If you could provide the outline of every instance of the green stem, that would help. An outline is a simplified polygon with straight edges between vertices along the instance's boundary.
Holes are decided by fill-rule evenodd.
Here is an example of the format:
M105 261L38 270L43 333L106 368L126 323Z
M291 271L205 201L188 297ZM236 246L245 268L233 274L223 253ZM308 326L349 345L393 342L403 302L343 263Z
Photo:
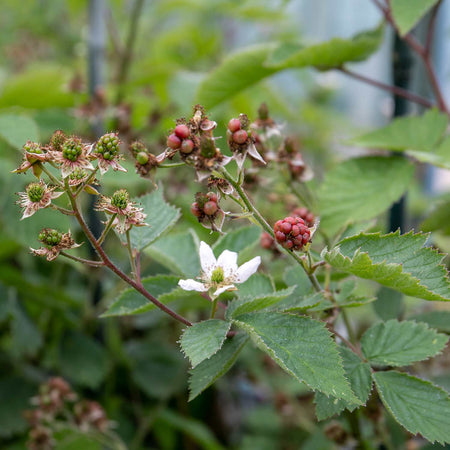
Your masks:
M44 164L40 164L41 167L44 173L46 173L52 182L58 186L63 187L63 183L58 179L46 168Z
M67 257L69 259L88 265L92 267L101 267L105 265L103 261L94 261L85 259L68 254L66 252L62 251L61 250L60 255Z
M185 165L185 163L183 162L179 162L179 163L161 164L158 165L157 168L168 168L181 167Z
M105 227L102 233L97 242L100 246L104 241L113 224L115 217L116 219L117 213L116 213L112 215Z
M136 261L132 251L130 235L129 230L127 230L126 233L127 244L127 248L129 256L132 272L133 273L136 280L138 281L138 273L136 265Z
M217 310L218 303L218 299L216 297L213 301L212 306L210 319L214 318L215 314Z
M62 213L62 214L69 215L74 215L74 212L71 210L60 207L54 204L51 204L51 207L56 210Z
M345 326L346 327L350 342L355 343L356 341L355 335L352 328L351 324L346 311L344 308L342 308L340 309Z
M86 181L81 184L79 188L75 191L74 196L75 197L77 197L85 187L91 183L95 177L99 168L98 165L95 169L87 179Z

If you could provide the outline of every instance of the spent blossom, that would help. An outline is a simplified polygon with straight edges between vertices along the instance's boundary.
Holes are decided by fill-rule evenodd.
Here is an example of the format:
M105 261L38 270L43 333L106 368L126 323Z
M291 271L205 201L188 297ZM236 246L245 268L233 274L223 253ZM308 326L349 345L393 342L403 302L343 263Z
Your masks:
M236 290L235 284L243 283L252 275L256 272L261 262L260 255L254 258L238 267L237 262L237 253L225 249L216 260L213 251L209 245L202 241L200 244L199 254L202 271L198 281L192 279L180 280L179 285L183 290L192 291L205 292L212 290L211 296L215 298L227 290Z
M64 178L68 177L71 173L78 169L94 170L94 168L90 161L90 156L92 145L83 144L80 138L76 137L67 138L62 145L62 151L51 151L51 155L54 162L60 164L62 177Z
M16 203L24 209L24 211L21 220L31 216L40 209L46 208L50 205L52 200L61 196L64 192L54 192L54 188L49 188L42 179L38 182L31 183L26 187L26 191L18 193L20 198Z
M103 211L108 214L117 216L114 219L112 224L118 233L122 234L129 230L133 226L149 226L144 221L147 215L143 212L143 208L137 207L135 203L129 200L129 195L125 188L117 191L110 197L102 196L96 206L96 210Z
M111 167L115 171L120 171L127 172L127 169L121 166L118 162L120 158L119 149L120 141L118 137L117 133L108 133L99 138L99 139L95 145L92 154L94 156L98 159L98 165L100 172L102 175L108 171Z
M24 155L22 164L18 168L13 171L13 173L25 173L31 168L35 176L39 178L42 171L40 164L48 160L48 155L45 149L41 147L38 143L27 141L23 147Z
M44 246L38 249L29 248L34 255L46 257L47 261L52 261L57 258L62 250L76 248L80 246L80 244L76 244L71 235L71 232L65 233L61 233L54 229L43 229L39 234L39 240Z

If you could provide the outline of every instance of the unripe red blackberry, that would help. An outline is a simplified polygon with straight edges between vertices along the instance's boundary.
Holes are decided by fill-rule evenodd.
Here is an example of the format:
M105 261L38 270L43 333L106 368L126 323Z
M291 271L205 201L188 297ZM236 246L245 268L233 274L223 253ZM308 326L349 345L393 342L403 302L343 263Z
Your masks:
M239 119L235 118L234 118L230 120L228 124L228 129L233 133L241 129L241 123Z
M310 230L303 219L299 217L288 217L284 219L277 221L274 226L274 230L276 241L285 248L293 250L301 250L303 246L309 242L310 238Z
M234 132L232 136L234 142L238 144L243 144L247 141L248 137L248 133L244 130L239 130L235 132Z
M218 206L216 202L212 201L207 201L209 202L206 202L203 208L204 213L209 216L210 216L214 215L217 211L218 210Z
M190 209L193 215L197 217L201 217L202 216L202 212L197 202L192 203L192 204Z
M189 139L186 139L182 141L180 151L185 154L191 154L194 148L194 143L193 141Z
M270 234L266 232L263 232L261 235L260 240L260 244L262 248L269 250L273 249L274 244L274 240Z
M167 141L167 146L172 149L176 150L176 149L180 148L181 144L181 140L177 135L173 134L172 134L168 136Z
M216 193L212 192L209 192L205 195L207 195L208 200L213 202L217 203L218 199Z
M187 125L183 124L181 124L176 126L174 131L175 135L181 139L181 140L186 139L190 136L190 131Z
M303 219L308 226L309 227L315 226L314 225L315 219L314 214L304 207L300 207L293 210L292 214L293 216L297 216Z

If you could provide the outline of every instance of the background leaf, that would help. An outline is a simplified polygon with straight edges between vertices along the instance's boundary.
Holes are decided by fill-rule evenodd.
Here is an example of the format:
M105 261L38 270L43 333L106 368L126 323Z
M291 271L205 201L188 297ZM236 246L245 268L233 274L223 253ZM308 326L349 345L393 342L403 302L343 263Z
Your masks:
M375 324L365 332L361 339L361 349L364 355L372 365L381 366L405 366L415 362L424 360L441 352L445 347L448 340L447 335L439 334L434 330L429 328L423 323L418 323L410 321L406 321L400 322L394 319L388 321Z
M439 0L392 0L391 5L392 13L394 20L398 27L401 35L407 34L419 21L427 12L430 8L436 4Z
M321 227L329 233L335 233L342 227L352 222L372 219L387 209L393 203L399 199L409 186L414 173L414 166L404 158L394 157L378 157L370 156L368 157L356 158L344 161L327 173L324 182L319 190L319 209L321 217ZM389 181L381 183L383 179Z
M229 232L219 238L213 246L214 253L218 257L225 249L239 253L259 242L261 230L258 226L250 226L248 227L243 227Z
M257 345L274 359L281 367L300 381L306 384L313 389L334 397L344 399L358 403L357 399L353 394L345 377L342 362L339 356L336 345L324 324L310 318L274 312L259 312L238 316L235 320L236 325L248 332Z
M344 239L339 245L330 251L324 250L321 256L331 265L345 272L349 272L362 278L370 279L409 295L428 300L450 300L450 286L446 269L440 264L443 257L431 248L423 247L427 239L426 235L420 233L416 234L412 232L402 235L397 232L384 235L374 233L368 234L362 233L358 235Z
M19 151L28 140L36 142L39 142L39 131L36 122L28 116L15 114L0 114L0 137L11 146Z
M404 373L392 371L373 373L373 377L382 401L385 406L393 415L400 424L413 434L419 433L428 440L432 442L437 441L443 444L450 441L450 401L448 393L428 382Z

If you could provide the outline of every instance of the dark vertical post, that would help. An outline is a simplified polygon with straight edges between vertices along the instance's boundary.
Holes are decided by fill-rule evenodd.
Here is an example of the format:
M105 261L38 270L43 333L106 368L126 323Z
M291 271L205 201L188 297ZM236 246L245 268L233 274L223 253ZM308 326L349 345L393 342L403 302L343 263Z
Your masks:
M413 63L411 54L409 48L402 39L400 39L396 34L393 45L393 81L394 85L405 89L409 87L412 65ZM405 195L401 199L392 206L390 211L389 228L390 232L399 229L404 232L405 220ZM393 116L396 117L402 116L407 114L409 110L409 103L407 99L399 96L394 96L394 111Z

